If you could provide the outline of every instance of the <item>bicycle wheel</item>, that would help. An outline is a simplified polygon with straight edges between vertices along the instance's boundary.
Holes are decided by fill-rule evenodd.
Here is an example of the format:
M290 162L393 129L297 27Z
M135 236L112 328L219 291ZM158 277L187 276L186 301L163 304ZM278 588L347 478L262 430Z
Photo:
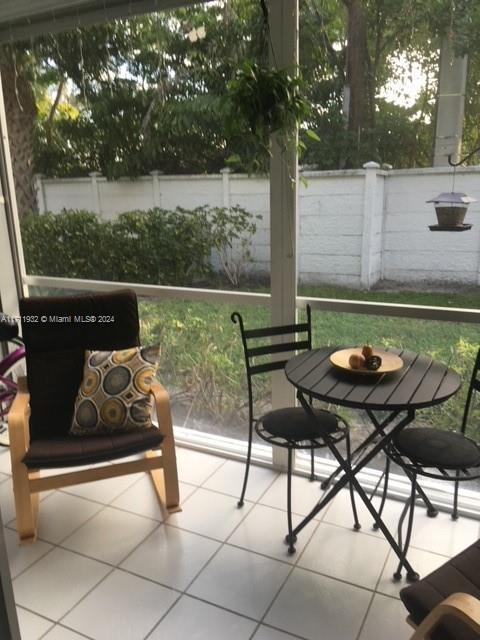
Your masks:
M16 383L18 378L26 375L25 355L23 347L20 347L10 354L8 363L3 372L1 365L3 361L0 364L0 445L8 447L9 443L7 420L8 412L16 394Z

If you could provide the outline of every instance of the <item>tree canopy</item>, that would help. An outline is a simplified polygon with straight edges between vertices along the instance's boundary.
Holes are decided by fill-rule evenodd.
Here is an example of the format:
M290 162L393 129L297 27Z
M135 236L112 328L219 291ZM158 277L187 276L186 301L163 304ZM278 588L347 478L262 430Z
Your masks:
M268 156L239 130L225 125L224 98L227 86L247 59L266 64L268 51L260 0L224 0L214 3L138 17L4 47L0 57L9 121L13 121L11 137L21 139L20 148L31 146L35 154L27 167L46 175L81 176L97 170L108 177L134 176L158 169L166 173L198 173L219 171L234 156L239 169L246 168L253 153L267 166ZM307 99L313 107L302 128L314 131L319 139L306 139L301 163L324 169L360 166L369 159L399 167L430 165L435 112L436 82L440 37L451 37L459 54L470 54L465 137L472 144L477 141L480 76L478 35L480 4L472 0L300 0L300 67ZM425 80L411 103L392 98L392 86L400 87L406 76L421 72Z

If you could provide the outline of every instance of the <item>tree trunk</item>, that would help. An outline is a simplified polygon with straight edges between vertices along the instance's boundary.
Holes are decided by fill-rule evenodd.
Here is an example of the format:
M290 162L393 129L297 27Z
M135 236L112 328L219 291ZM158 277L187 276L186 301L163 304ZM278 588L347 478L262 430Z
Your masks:
M20 218L30 211L37 211L36 191L34 185L34 169L33 160L35 119L37 112L34 91L27 74L20 64L16 63L11 51L4 50L1 57L0 66L7 123L18 211Z
M347 93L348 99L348 130L355 134L357 151L353 156L358 156L359 147L366 114L368 60L367 37L367 16L363 0L345 0L348 12L347 39L347 58L346 81L349 88Z

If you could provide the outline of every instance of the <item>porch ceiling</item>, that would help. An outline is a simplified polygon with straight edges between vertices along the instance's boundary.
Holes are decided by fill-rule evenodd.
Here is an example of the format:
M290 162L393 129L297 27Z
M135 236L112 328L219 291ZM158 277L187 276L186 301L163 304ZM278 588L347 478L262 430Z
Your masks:
M169 9L206 1L204 0L150 0L35 0L3 0L0 4L0 43L12 42L45 34L59 32L80 26L84 26L131 15L146 13L153 11Z

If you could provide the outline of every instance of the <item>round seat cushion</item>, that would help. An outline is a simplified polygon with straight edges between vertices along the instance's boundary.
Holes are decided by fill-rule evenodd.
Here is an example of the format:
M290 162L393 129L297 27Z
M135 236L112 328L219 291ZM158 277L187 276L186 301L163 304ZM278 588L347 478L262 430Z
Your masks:
M425 466L449 469L459 469L480 466L480 450L474 441L460 433L431 428L408 428L399 433L393 440L395 446L400 453Z
M328 434L336 431L338 427L339 419L336 415L328 411L319 409L314 409L315 421L308 415L302 407L294 407L274 410L261 417L257 422L257 427L266 431L273 436L284 438L285 440L298 442L321 437L326 433Z

